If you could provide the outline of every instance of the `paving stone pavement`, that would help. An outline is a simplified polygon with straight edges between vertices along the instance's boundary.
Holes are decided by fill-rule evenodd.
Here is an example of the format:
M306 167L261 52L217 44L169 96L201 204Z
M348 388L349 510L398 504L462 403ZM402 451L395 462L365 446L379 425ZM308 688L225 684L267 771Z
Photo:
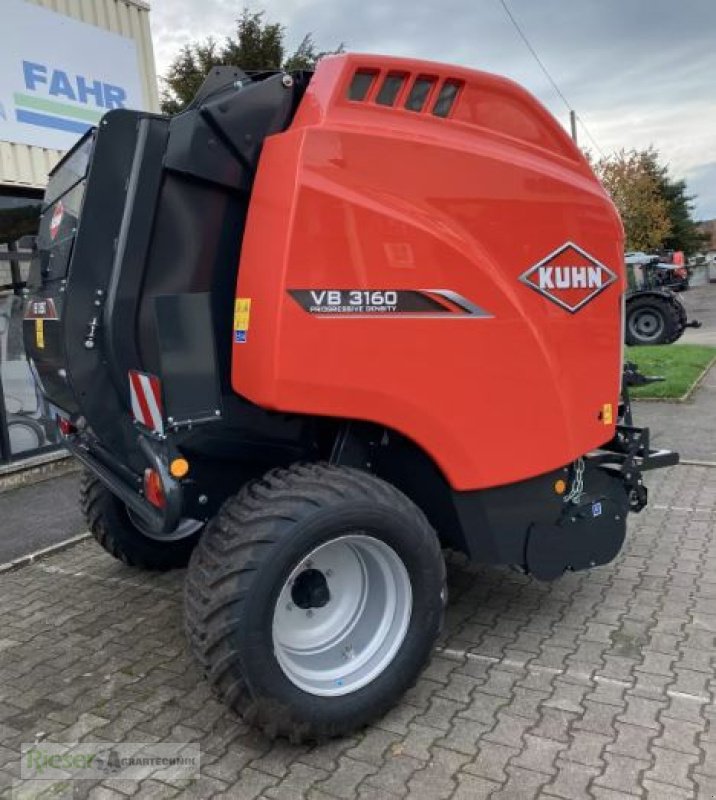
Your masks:
M360 734L312 748L265 741L212 699L185 649L181 614L181 574L147 575L122 566L90 541L0 577L0 793L1 797L146 798L380 799L409 798L476 800L480 798L591 798L598 800L716 798L716 468L681 466L650 475L651 506L632 518L626 547L614 564L544 584L510 571L470 567L456 560L450 567L450 606L439 648L419 682L387 716ZM71 742L198 741L202 752L202 777L192 782L75 781L65 785L18 781L20 743L45 740Z

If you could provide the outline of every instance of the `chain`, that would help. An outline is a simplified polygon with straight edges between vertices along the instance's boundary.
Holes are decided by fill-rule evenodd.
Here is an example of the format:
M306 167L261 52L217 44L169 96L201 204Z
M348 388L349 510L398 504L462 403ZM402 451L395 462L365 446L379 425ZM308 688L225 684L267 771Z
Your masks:
M571 488L567 495L564 498L564 502L567 503L578 499L583 492L584 486L583 475L584 477L584 459L581 457L574 462L574 474Z

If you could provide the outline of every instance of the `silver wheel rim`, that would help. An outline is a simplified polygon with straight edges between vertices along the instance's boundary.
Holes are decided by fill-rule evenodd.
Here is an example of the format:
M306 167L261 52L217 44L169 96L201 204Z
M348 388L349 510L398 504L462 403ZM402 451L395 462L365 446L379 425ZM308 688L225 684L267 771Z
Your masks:
M316 548L294 569L281 589L274 612L273 623L273 646L278 663L288 679L302 690L317 696L336 696L351 693L368 684L381 674L394 658L406 636L412 611L412 588L404 562L389 545L369 535L353 534L335 539Z
M651 341L659 338L663 332L664 326L664 321L662 315L657 312L650 309L645 309L633 315L630 321L630 331L633 337L645 341Z

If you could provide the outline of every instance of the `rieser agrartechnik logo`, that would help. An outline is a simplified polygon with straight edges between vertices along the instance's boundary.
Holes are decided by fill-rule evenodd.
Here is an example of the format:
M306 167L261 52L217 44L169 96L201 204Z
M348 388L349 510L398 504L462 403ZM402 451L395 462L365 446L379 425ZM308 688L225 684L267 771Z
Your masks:
M188 780L200 778L200 749L198 744L188 743L91 743L42 743L22 743L20 778L27 780L95 780L109 777L137 781L152 777Z

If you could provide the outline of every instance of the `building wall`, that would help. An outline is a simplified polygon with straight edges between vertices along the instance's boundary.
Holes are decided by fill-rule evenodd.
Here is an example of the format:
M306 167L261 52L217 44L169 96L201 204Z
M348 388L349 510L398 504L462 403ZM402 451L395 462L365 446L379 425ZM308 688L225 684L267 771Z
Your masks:
M698 229L703 233L709 236L709 240L705 243L704 248L707 251L712 251L716 250L716 219L702 221L697 225Z
M132 38L136 43L138 53L144 103L147 110L159 111L159 102L156 72L149 23L149 4L141 0L25 0L37 5L118 34ZM59 151L0 141L0 185L11 187L44 188L48 173L63 154Z

